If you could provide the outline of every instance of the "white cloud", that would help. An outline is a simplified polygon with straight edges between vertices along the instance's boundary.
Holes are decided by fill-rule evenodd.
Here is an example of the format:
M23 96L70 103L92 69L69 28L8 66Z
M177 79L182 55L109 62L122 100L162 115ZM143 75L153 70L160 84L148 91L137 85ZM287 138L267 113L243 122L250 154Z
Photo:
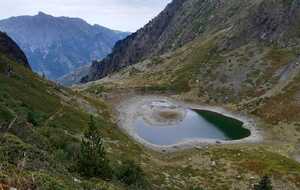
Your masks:
M80 17L93 24L99 24L114 29L126 31L134 31L141 27L158 14L171 0L11 0L7 1L1 0L0 1L5 1L0 3L0 19L6 18L11 16L28 15L35 15L39 10L55 16L59 16Z

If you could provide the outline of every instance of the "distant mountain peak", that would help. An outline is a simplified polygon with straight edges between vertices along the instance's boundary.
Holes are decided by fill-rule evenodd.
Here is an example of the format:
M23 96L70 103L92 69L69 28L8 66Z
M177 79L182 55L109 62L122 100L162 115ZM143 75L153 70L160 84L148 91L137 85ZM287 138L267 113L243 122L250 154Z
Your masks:
M101 59L111 52L112 47L118 40L122 39L128 35L128 33L117 33L113 30L100 26L96 27L79 18L59 17L55 17L41 11L37 15L31 16L22 16L10 18L4 20L0 20L0 30L5 32L15 40L24 51L28 58L30 64L33 70L41 74L44 73L49 79L54 80L75 70L78 68L90 63L95 59Z
M41 11L39 11L37 15L38 16L51 16L52 18L52 15L47 14Z

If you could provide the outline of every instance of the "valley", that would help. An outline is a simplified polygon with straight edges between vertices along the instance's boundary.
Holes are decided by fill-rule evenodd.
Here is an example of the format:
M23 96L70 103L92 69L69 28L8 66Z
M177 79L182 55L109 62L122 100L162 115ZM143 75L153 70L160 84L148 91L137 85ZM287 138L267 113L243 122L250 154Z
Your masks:
M81 189L88 188L111 189L127 189L128 187L117 181L107 181L99 179L95 180L82 177L74 170L75 158L73 154L78 151L78 147L91 114L95 116L97 125L101 125L101 131L104 138L104 144L111 163L114 167L118 167L128 159L132 159L141 166L147 178L150 189L195 189L200 187L204 189L249 189L260 180L261 175L269 175L273 177L272 184L277 188L297 189L299 185L299 164L291 158L291 154L294 150L292 142L292 126L285 133L278 133L276 128L270 127L264 123L258 122L257 127L263 129L264 142L258 143L218 144L207 144L201 147L176 151L172 153L162 153L146 148L133 140L120 130L118 126L118 114L116 109L124 99L131 97L150 94L160 97L161 93L146 92L135 89L110 88L109 93L105 90L99 93L96 89L103 89L105 85L74 88L74 91L60 87L34 76L26 69L21 66L15 65L13 78L1 75L1 89L6 89L2 91L1 117L7 115L6 119L1 118L1 156L1 183L9 185L18 189L36 188L49 189ZM162 96L172 97L172 99L178 99L178 95L167 93ZM30 112L34 112L34 120L28 122L28 116ZM21 88L24 81L29 85L25 88ZM22 75L22 84L17 77ZM289 135L285 142L281 140ZM7 121L8 129L3 121ZM24 96L18 96L26 91ZM13 114L17 114L17 121L15 118ZM7 93L11 96L7 99ZM228 110L234 110L228 106ZM280 143L277 139L281 139Z
M300 4L299 0L255 0L251 1L243 0L173 0L161 13L142 28L116 43L111 52L101 60L94 60L90 68L84 67L60 78L70 85L75 79L78 83L69 88L44 78L33 72L32 64L17 44L7 34L0 32L0 190L130 190L293 190L300 189ZM40 13L44 17L51 17Z
M206 143L202 142L196 145L179 146L175 145L170 150L166 147L154 148L150 146L137 145L146 153L145 158L148 162L141 160L142 164L147 172L152 173L151 176L158 179L163 179L166 181L152 182L154 184L162 184L159 186L154 186L158 189L175 189L190 188L197 187L199 183L203 189L251 189L254 181L258 176L268 174L273 176L273 174L291 176L295 175L295 186L285 186L290 182L278 176L276 179L278 184L274 183L273 186L278 189L284 188L291 189L298 188L297 182L299 173L298 169L292 171L290 166L284 165L288 163L294 163L294 167L300 164L295 161L298 149L297 146L297 140L298 134L296 126L284 124L290 128L284 132L282 131L278 132L278 126L272 126L251 113L252 122L255 122L259 135L253 140L239 141L233 144L220 142ZM175 94L165 93L135 88L112 88L113 85L111 79L106 84L107 79L103 79L103 82L97 81L98 85L92 84L85 86L75 87L75 91L81 91L89 96L101 98L111 105L115 116L121 116L121 118L115 118L115 119L123 131L122 126L126 125L126 121L129 117L130 111L120 109L120 105L126 105L133 108L141 99L152 100L163 100L167 97L182 102L184 98ZM249 113L237 109L232 105L222 105L227 110L231 110L230 112L249 114ZM186 99L186 104L195 106L195 102ZM202 108L212 108L203 101ZM285 174L280 172L285 166L287 170ZM164 168L157 172L154 172L156 167ZM220 107L216 110L224 112ZM153 170L148 171L151 164ZM164 171L162 175L159 175L161 170ZM285 183L284 187L279 185ZM125 119L122 120L122 113ZM135 137L131 138L134 142ZM120 86L124 87L124 83ZM262 138L259 138L260 134Z

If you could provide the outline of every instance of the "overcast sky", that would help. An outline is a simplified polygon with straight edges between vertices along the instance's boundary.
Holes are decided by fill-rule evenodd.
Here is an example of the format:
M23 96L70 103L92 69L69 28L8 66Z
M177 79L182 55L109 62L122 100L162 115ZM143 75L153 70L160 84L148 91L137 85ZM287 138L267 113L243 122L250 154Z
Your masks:
M12 16L27 15L34 15L41 11L55 16L59 16L80 17L92 24L99 24L114 29L133 32L145 25L150 20L160 12L172 0L0 0L0 19L8 18Z

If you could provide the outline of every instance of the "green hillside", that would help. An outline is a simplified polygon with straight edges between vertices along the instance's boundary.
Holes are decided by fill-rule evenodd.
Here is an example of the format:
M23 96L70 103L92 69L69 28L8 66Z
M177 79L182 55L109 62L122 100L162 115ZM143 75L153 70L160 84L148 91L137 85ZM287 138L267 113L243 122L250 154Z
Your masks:
M13 70L9 76L2 70L0 76L1 96L1 119L0 158L1 162L0 179L1 188L14 187L18 189L127 189L200 189L228 189L241 187L245 189L249 184L258 182L263 175L268 175L272 177L273 183L278 184L285 183L290 189L299 187L300 167L298 163L280 154L274 152L274 148L271 144L259 145L223 145L217 146L211 145L209 149L194 149L176 153L162 154L150 151L136 144L117 128L108 102L104 103L100 98L90 93L73 92L72 90L63 88L41 78L32 73L29 69L1 55L1 67L6 68L8 64ZM85 177L77 168L77 156L80 152L80 146L81 140L90 120L90 114L94 115L95 120L104 138L104 143L107 156L116 176L109 179L98 177ZM126 170L127 166L133 167L141 165L142 173L138 172L138 176L143 176L143 187L140 186L140 177L134 179L134 184L128 185L118 177L120 171L129 171L134 173L140 170ZM129 165L127 160L133 160L135 166ZM282 144L276 148L285 149ZM105 91L110 89L101 89Z
M281 0L268 1L264 0L246 1L231 1L174 0L161 15L136 34L119 43L114 51L104 62L93 64L96 69L90 79L97 79L110 74L107 78L70 88L63 87L42 78L32 72L21 50L13 43L2 45L0 36L0 190L11 190L15 188L19 190L37 189L46 190L194 190L257 190L266 183L275 189L300 190L300 59L299 6L298 0L285 1ZM225 144L217 141L211 144L202 144L189 149L174 148L177 152L155 151L139 144L117 126L123 121L118 109L122 102L136 96L162 96L197 105L212 106L225 109L230 112L248 116L263 137L262 141ZM112 67L111 62L116 64L121 62L125 64ZM152 34L164 34L162 39ZM147 50L144 54L140 54L143 48ZM184 28L181 23L187 23ZM167 49L174 44L173 49ZM287 16L294 15L293 19ZM209 9L204 8L209 5Z
M122 156L124 152L130 154L131 151L126 147L126 143L136 146L129 142L126 136L121 133L112 122L108 107L103 102L86 97L80 95L42 79L23 66L9 59L5 55L1 55L0 92L0 143L0 161L1 165L0 176L0 187L10 186L19 189L92 189L98 188L99 189L125 189L125 185L117 180L90 179L81 177L80 172L76 168L77 157L80 150L81 139L90 119L91 114L95 116L96 126L100 127L106 141L105 145L111 150L115 145L111 142L118 141L123 141L116 150L110 151L108 156L111 157L111 164L116 168L121 167L116 164L120 161L126 160L127 156ZM8 64L13 69L12 74L8 77L3 71Z

